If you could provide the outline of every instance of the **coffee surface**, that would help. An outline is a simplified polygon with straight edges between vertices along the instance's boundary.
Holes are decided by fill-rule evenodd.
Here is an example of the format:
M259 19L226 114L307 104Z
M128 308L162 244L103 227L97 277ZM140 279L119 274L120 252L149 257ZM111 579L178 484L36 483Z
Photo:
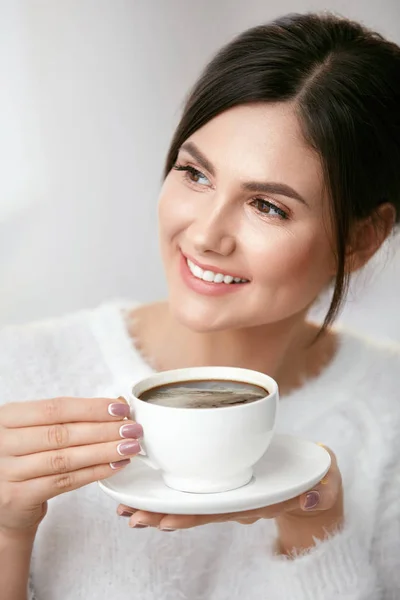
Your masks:
M147 391L140 395L140 399L153 404L178 408L220 408L246 404L259 400L267 396L268 392L264 389L255 385L245 383L230 381L225 381L209 380L207 381L198 381L182 382L158 386Z

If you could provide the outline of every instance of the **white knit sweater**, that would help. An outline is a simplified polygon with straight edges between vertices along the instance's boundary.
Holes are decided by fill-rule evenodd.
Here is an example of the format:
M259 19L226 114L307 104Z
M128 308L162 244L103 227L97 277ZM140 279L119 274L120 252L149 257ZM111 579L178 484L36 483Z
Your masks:
M344 481L346 505L346 527L342 532L319 544L310 552L293 560L273 556L272 548L275 534L273 521L262 521L249 526L232 523L210 525L190 530L165 533L153 529L133 530L128 528L126 520L115 515L116 504L94 484L51 500L48 514L39 528L32 560L32 584L36 600L392 600L400 598L400 396L398 378L400 371L400 353L398 345L382 346L342 330L339 351L330 366L319 376L281 401L279 430L324 443L336 452ZM133 382L151 371L134 348L126 332L120 306L108 303L93 311L85 311L59 319L21 327L7 327L0 332L0 402L63 396L101 396L113 389L124 394Z

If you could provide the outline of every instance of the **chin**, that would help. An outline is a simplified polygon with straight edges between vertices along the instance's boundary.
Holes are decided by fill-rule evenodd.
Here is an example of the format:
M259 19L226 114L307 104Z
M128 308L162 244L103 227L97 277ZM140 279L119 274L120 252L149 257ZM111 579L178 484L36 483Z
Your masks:
M180 307L172 306L171 311L178 322L189 330L199 333L207 333L219 331L229 328L226 324L222 325L221 323L215 322L215 318L211 319L205 315L197 313L197 314L193 311Z
M169 300L170 310L175 319L183 326L192 331L199 333L208 333L226 330L234 327L234 323L218 310L214 307L210 307L200 306L196 303L188 302L182 302L182 299L174 299L172 296Z
M203 303L191 302L182 302L182 299L175 300L174 298L169 298L169 304L171 313L180 324L191 331L199 333L214 333L232 330L244 329L265 323L258 318L254 318L250 315L243 314L239 315L237 309L235 311L232 306L208 306Z

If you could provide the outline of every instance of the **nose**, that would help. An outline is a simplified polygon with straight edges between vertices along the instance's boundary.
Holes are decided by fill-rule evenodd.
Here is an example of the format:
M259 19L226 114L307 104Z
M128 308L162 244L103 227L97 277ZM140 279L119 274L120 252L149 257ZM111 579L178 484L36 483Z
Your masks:
M215 253L224 256L229 256L235 250L236 242L234 228L232 221L223 209L215 207L213 211L208 211L198 217L192 225L190 233L190 239L191 243L198 254Z

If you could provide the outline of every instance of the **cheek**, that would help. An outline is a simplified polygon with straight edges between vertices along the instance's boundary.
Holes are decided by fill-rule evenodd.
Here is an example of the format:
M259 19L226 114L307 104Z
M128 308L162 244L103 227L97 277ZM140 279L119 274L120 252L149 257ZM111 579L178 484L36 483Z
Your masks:
M160 238L162 243L170 240L176 236L181 230L185 228L189 219L188 210L188 205L181 186L175 182L171 175L166 178L160 194L158 206L158 215Z
M255 275L261 283L299 288L305 284L310 285L317 288L324 285L330 279L333 257L327 237L323 237L318 231L305 227L296 231L278 229L262 240L253 238L252 247L253 258L252 262L256 267Z

